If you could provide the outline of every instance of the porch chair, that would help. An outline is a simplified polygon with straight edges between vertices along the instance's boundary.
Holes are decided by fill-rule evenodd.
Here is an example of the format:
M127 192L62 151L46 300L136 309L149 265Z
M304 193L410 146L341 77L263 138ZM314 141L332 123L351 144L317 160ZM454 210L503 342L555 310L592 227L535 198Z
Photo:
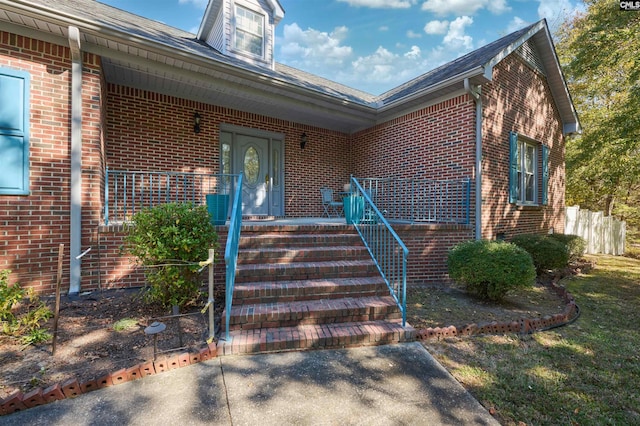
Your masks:
M343 203L339 201L334 201L333 190L329 188L324 187L320 189L322 197L322 203L324 210L323 216L325 215L329 218L333 217L332 212L336 217L340 217L342 215Z

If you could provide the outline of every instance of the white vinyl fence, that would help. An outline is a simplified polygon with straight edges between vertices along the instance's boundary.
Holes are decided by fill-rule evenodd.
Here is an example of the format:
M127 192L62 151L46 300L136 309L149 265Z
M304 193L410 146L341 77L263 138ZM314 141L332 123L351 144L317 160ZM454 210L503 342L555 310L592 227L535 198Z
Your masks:
M626 233L626 222L618 220L609 216L604 216L603 212L592 212L588 210L582 210L577 206L566 207L565 234L569 234L581 236L587 241L587 253L592 254L603 254L620 255L624 254Z

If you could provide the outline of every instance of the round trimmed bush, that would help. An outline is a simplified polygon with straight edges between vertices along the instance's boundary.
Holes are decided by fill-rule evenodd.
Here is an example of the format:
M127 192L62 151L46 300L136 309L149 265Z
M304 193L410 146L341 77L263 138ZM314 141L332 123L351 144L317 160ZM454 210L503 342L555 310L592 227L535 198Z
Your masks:
M465 242L457 245L449 251L447 264L450 277L455 281L465 286L467 290L483 298L491 300L498 300L502 298L509 292L518 288L531 286L535 283L536 273L531 257L525 250L511 243L485 240L478 240Z
M568 252L570 262L571 261L576 260L582 256L586 251L587 244L585 239L581 237L576 235L566 234L550 234L549 237L558 241L564 244Z
M540 273L547 270L552 270L565 267L568 263L569 259L569 252L565 244L545 234L523 234L512 237L511 242L527 251L531 256L537 272Z

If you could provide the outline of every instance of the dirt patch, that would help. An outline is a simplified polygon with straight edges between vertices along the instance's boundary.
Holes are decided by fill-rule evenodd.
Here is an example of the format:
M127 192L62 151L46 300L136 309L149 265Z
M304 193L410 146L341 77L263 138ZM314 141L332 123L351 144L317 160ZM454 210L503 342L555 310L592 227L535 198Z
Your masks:
M61 301L55 355L52 355L51 341L40 345L25 346L15 339L0 336L0 400L18 390L25 392L35 388L43 388L76 377L80 383L98 378L124 368L154 359L154 348L153 337L145 334L144 329L155 321L163 322L167 329L157 336L157 353L161 355L174 352L196 351L205 344L208 334L208 313L203 314L199 311L207 301L202 300L198 305L181 310L180 316L172 316L170 310L148 304L142 299L140 290L107 290L73 298L63 297ZM221 303L216 303L216 325L220 324ZM51 319L45 327L50 333L54 324ZM53 308L55 302L51 300L47 303Z
M539 282L531 288L521 289L507 296L499 302L494 302L482 300L460 288L440 287L426 287L407 289L407 321L416 329L451 326L461 327L470 323L489 323L494 321L505 322L513 321L525 318L532 319L560 313L564 308L564 303L555 293L551 292L544 282Z

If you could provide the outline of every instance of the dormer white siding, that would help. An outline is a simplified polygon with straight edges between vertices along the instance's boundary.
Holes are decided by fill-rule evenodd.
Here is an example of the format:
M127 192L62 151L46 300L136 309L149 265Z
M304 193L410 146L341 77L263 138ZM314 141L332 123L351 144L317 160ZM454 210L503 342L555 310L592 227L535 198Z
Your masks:
M198 33L198 38L225 55L257 65L274 69L274 51L275 27L285 14L277 0L210 0Z

